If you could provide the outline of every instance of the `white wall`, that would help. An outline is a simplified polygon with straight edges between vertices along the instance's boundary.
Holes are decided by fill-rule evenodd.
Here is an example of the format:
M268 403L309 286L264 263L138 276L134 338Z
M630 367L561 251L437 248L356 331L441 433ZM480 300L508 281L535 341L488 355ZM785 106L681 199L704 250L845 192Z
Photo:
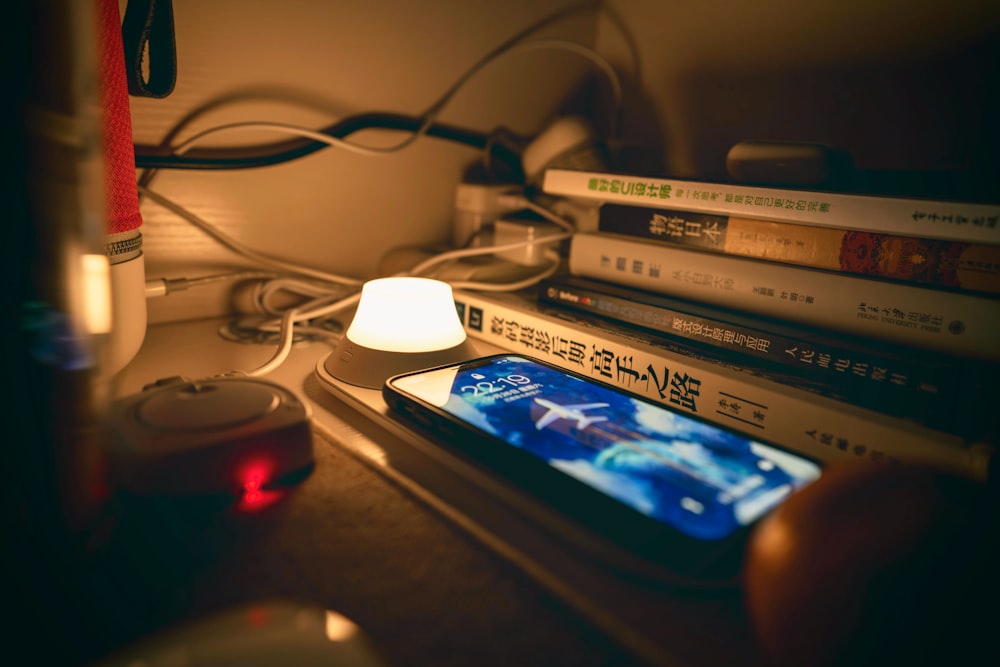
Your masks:
M321 128L349 114L371 111L419 114L449 88L466 70L506 39L558 9L576 4L565 0L368 0L364 2L297 0L173 0L179 71L175 90L167 99L130 98L135 142L156 145L186 116L197 115L177 137L178 142L205 128L237 121L277 121ZM475 150L426 137L403 152L385 157L364 156L331 148L288 164L245 171L160 171L150 187L208 220L239 241L258 250L328 271L359 277L373 276L379 258L389 247L448 240L454 189L464 169L479 158ZM440 117L445 122L487 132L502 125L519 134L535 134L594 70L585 58L558 49L512 54L486 67L463 88ZM161 207L146 201L142 207L148 277L202 275L245 263ZM198 316L219 309L218 290L194 290L149 303L151 321ZM557 37L591 45L596 17L594 11L580 11L536 34L539 39ZM199 147L288 139L287 135L242 131L212 137ZM369 134L351 137L358 141L398 141L403 136L381 137Z
M996 148L998 57L997 41L1000 34L1000 3L995 0L757 0L748 3L735 0L608 0L607 4L620 16L637 44L641 68L637 85L631 86L626 131L634 143L651 150L666 170L677 176L708 176L720 174L728 147L741 140L815 141L835 144L852 152L859 166L872 169L965 169L993 159L982 142L986 133ZM628 70L632 63L619 31L607 20L600 23L597 46ZM992 48L979 48L985 39L992 39Z

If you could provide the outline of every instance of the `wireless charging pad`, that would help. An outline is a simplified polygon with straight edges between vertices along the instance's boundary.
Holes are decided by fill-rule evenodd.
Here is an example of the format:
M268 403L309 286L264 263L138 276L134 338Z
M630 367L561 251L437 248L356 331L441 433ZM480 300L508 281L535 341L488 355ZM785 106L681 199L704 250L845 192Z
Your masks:
M121 487L140 495L187 495L233 493L263 487L313 463L309 409L292 393L276 383L251 378L219 378L201 381L192 381L176 378L115 402L111 414L112 438L110 456L112 474Z

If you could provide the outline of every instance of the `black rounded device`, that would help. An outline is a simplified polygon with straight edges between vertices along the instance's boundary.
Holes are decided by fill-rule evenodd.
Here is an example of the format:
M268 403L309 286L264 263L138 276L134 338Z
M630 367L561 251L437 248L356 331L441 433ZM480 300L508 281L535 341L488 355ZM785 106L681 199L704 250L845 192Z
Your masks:
M294 394L280 385L256 378L223 377L196 381L177 378L161 381L136 394L118 400L112 405L110 417L111 435L109 458L112 477L123 489L139 495L168 495L183 496L230 493L237 494L267 487L313 464L312 441L308 407Z
M774 187L790 186L828 188L841 188L847 184L853 171L853 157L844 150L820 144L789 142L744 141L736 144L728 151L726 158L726 169L735 182Z

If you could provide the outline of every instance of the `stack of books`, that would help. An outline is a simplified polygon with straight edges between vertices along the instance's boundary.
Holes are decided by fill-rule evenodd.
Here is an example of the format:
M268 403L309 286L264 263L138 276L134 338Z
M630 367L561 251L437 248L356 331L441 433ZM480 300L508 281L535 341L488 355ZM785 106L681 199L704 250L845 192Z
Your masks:
M905 461L927 463L982 479L988 479L999 422L993 410L1000 393L1000 205L746 186L554 169L546 172L541 189L549 195L589 201L599 205L597 230L574 235L568 251L567 272L545 281L536 292L513 294L456 293L468 333L510 350L536 356L762 439L826 460L852 457L887 463Z

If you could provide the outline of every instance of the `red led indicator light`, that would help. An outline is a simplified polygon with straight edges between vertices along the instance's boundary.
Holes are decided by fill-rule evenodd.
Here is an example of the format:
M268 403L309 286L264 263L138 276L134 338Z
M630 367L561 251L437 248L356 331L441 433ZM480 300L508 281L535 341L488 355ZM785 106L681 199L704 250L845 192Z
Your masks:
M242 491L239 506L240 510L249 512L261 510L277 501L283 494L279 491L264 488L270 480L273 467L267 460L254 460L242 467L238 475Z

